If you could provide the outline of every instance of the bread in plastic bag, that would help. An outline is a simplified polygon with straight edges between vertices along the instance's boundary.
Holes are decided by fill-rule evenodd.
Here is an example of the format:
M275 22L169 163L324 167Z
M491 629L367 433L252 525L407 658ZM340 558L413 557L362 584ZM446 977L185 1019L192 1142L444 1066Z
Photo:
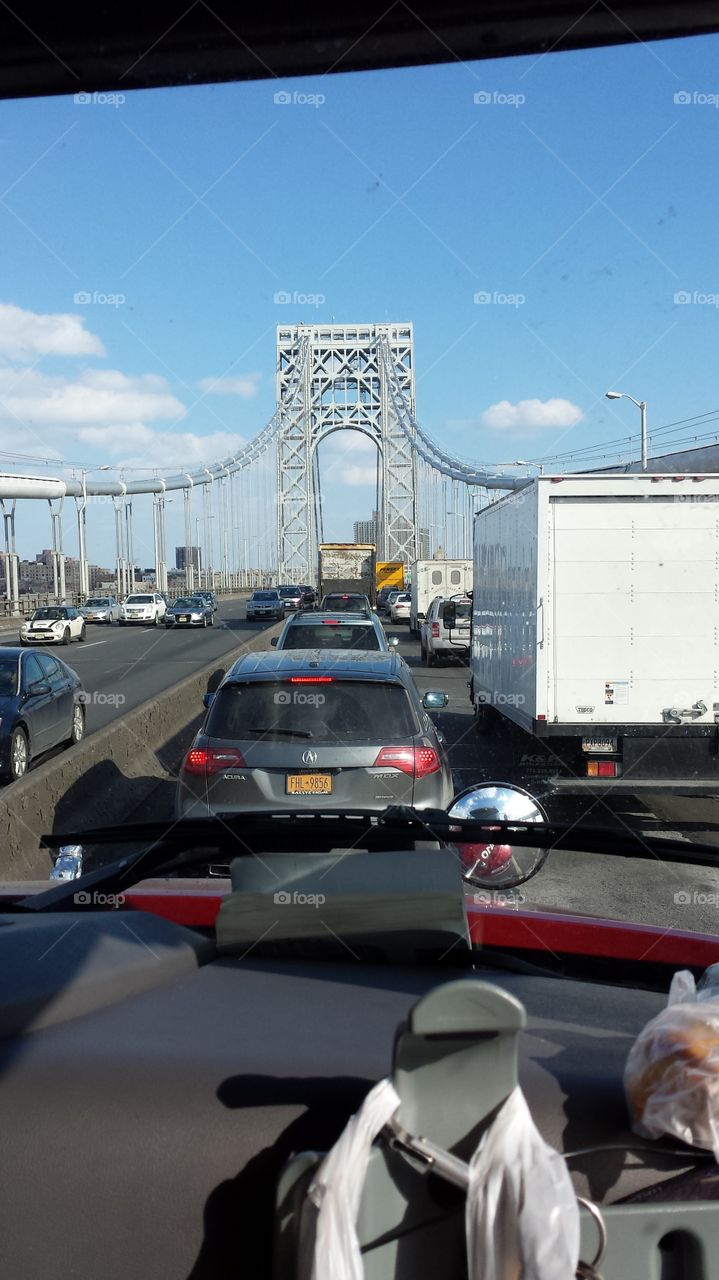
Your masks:
M719 967L713 966L705 973L697 989L692 973L686 970L677 972L672 980L667 1007L644 1027L630 1050L624 1072L624 1084L634 1131L643 1137L654 1138L670 1135L692 1146L711 1150L719 1162Z
M483 1137L470 1163L465 1222L469 1280L505 1280L508 1276L531 1280L574 1280L579 1254L579 1209L564 1159L543 1141L535 1126L520 1087L511 1092ZM356 1225L372 1142L401 1103L390 1080L382 1080L370 1093L318 1170L307 1194L318 1210L312 1255L301 1271L315 1280L362 1280L364 1272Z

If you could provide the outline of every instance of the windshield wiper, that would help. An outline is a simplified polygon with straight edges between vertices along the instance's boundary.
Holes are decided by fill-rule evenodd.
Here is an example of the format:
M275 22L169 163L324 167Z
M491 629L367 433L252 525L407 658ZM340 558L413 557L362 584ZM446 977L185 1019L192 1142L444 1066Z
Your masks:
M309 731L303 731L295 729L275 727L258 726L254 726L245 731L249 734L254 735L273 735L277 735L310 739L314 735Z
M73 880L60 882L45 892L19 899L10 909L14 911L71 910L76 891L99 890L110 896L151 875L162 875L215 861L218 851L236 858L276 852L303 854L326 852L339 847L381 852L406 847L407 842L433 840L439 843L508 844L520 848L572 851L713 867L719 866L719 847L628 831L619 834L612 828L496 821L482 822L450 818L444 810L416 810L408 806L390 806L382 813L370 811L339 812L296 810L233 813L210 817L155 821L119 828L113 826L42 836L42 845L51 850L67 845L106 846L141 844L143 848Z

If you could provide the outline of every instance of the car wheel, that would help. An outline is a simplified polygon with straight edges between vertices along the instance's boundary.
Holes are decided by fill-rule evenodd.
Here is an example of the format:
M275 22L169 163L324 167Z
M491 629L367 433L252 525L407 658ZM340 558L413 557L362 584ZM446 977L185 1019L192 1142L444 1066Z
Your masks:
M12 734L10 743L9 770L9 776L11 780L17 780L26 774L29 764L29 748L27 735L21 727L16 727Z
M210 616L209 623L210 626L214 626L215 620L214 614L213 612Z
M86 630L84 622L80 630L79 639L80 642L84 642L86 638Z
M68 741L71 745L79 743L83 739L85 730L85 715L84 706L80 703L76 703L73 708L70 734Z
M20 639L20 645L23 647L27 647L28 643L25 639Z
M428 649L427 652L427 667L434 667L436 664L436 656L432 651Z
M120 619L118 619L118 624L121 628L122 627L125 625L126 625L124 620Z
M202 624L204 630L207 626L208 625L207 620L207 616L205 613L203 616L203 620Z
M63 634L62 641L63 645L69 645L71 641L71 633L70 628L66 628Z

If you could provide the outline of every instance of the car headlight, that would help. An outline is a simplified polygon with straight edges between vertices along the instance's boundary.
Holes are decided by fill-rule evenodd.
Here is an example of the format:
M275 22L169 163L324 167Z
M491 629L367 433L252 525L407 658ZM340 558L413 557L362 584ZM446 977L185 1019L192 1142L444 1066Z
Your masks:
M53 631L62 631L64 627L63 622L58 621L53 624Z

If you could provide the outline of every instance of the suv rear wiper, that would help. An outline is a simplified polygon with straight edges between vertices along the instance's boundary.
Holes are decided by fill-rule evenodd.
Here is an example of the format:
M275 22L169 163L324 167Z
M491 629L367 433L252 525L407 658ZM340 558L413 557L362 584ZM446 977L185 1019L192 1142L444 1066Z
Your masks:
M313 735L310 731L304 731L287 728L264 726L254 726L246 730L247 733L253 735L277 735L302 738L303 739L311 739Z
M505 844L521 848L559 849L715 867L719 866L719 847L628 831L621 834L621 845L615 828L591 827L579 828L574 824L542 824L513 821L482 822L450 818L444 810L416 810L408 806L392 806L379 814L375 811L335 812L306 810L225 814L219 817L156 821L121 827L105 827L43 836L41 842L49 850L67 845L102 846L141 844L146 847L72 880L60 882L46 892L21 898L10 909L14 911L71 910L77 891L101 890L107 895L121 892L138 880L216 861L218 851L234 858L276 852L319 853L338 848L356 848L379 852L398 849L398 842L435 840L440 843Z

